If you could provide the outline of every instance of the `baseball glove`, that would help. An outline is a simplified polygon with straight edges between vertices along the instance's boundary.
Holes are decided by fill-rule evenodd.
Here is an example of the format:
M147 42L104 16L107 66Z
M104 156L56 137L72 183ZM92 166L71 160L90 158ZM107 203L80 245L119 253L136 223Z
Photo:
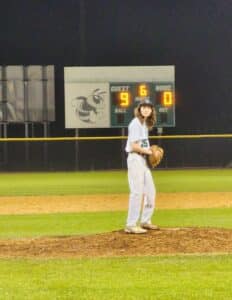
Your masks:
M164 153L164 152L163 148L162 148L157 145L153 145L149 148L152 150L152 154L148 155L148 163L151 168L155 168L161 161L163 157Z

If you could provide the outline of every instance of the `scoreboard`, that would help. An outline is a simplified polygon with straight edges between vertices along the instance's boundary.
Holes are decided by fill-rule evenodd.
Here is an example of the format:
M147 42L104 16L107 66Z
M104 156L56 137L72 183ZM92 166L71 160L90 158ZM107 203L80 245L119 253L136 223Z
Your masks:
M168 83L149 82L143 83L110 83L110 91L111 113L111 121L112 127L126 127L132 118L135 107L142 101L148 98L154 106L156 111L157 119L156 127L170 127L175 126L175 116L174 83Z
M122 128L127 127L134 116L134 110L141 101L148 99L155 107L157 122L155 126L159 128L175 126L175 89L174 66L134 66L130 67L64 67L65 89L65 128Z

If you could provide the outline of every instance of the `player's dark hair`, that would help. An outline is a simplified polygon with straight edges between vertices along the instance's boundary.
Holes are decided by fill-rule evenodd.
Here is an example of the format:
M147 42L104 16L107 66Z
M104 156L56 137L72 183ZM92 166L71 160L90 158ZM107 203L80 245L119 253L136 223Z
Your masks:
M152 109L150 116L146 119L146 124L149 130L153 130L152 129L156 123L157 119L156 118L156 112L154 106L150 106ZM137 117L140 121L142 123L144 122L144 118L141 113L141 109L140 111L141 106L135 108L134 113L135 117Z

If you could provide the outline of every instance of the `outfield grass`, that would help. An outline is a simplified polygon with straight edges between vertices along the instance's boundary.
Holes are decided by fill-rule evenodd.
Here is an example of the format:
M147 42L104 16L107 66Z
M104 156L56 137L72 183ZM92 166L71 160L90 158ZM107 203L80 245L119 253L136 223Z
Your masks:
M128 188L127 175L126 171L108 171L104 172L69 172L65 173L61 172L53 173L0 173L0 196L45 195L67 195L90 194L113 194L128 193ZM232 192L232 170L227 169L215 170L161 170L153 171L153 175L159 192L222 192Z
M57 260L0 260L0 299L5 300L15 299L20 300L48 300L52 299L67 300L110 300L129 300L133 299L140 300L212 300L230 300L232 293L232 255L223 256L187 256L183 257L179 256L175 257L171 256L128 258L113 258Z
M4 215L0 216L0 238L16 238L42 236L55 236L82 235L106 232L122 229L125 225L126 217L126 212L89 212L87 213L70 213L23 215ZM195 209L183 210L179 209L175 210L158 210L154 216L153 221L162 227L185 227L189 226L206 227L232 228L232 208L215 208L211 209Z

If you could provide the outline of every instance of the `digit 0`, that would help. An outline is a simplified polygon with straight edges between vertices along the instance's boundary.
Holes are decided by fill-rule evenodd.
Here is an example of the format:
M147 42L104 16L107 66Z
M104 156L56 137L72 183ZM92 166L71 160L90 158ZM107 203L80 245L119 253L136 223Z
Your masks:
M165 106L169 106L173 104L173 96L171 91L165 91L163 94L163 103Z

